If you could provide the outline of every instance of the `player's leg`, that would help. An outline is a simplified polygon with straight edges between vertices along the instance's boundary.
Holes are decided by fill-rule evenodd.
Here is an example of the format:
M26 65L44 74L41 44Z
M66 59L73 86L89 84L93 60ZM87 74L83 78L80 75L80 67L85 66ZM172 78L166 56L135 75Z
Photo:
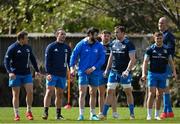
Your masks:
M169 89L169 85L170 77L172 77L172 71L170 67L170 65L168 65L167 68L167 72L166 73L168 77L168 79L166 81L166 85L167 87L165 89L165 93L163 95L163 100L164 108L163 113L161 113L160 117L163 119L169 117L173 118L174 116L173 109L172 111L171 99Z
M27 107L26 116L28 120L33 120L33 117L31 109L33 100L33 83L32 76L33 75L29 74L21 77L23 78L21 79L24 85L26 92L26 101Z
M112 106L113 102L117 102L112 100L114 100L113 96L115 93L116 88L119 84L118 85L118 81L120 81L119 76L118 78L116 73L111 71L108 78L107 89L105 101L105 103L103 107L103 116L100 117L100 119L106 119L107 114L110 106L111 104Z
M12 89L12 101L14 113L15 117L14 118L15 121L19 121L20 120L19 111L19 99L20 89L21 83L20 76L16 75L16 78L14 79L9 79L9 87L13 88Z
M112 116L114 119L118 119L119 117L119 115L117 111L117 102L116 91L116 89L114 93L113 91L113 101L115 102L112 102L111 106L112 108L112 113L113 111Z
M156 100L155 113L155 117L153 117L157 120L161 120L159 116L159 113L161 105L162 95L163 95L164 89L161 88L157 88L156 95ZM158 101L158 102L157 103L157 101Z
M134 119L135 118L134 113L134 100L132 92L132 88L131 83L132 77L130 73L127 77L122 77L121 75L121 84L125 92L127 99L127 103L129 108L130 114L130 119Z
M55 99L56 113L56 119L63 120L61 119L65 119L64 118L61 113L61 108L62 104L63 94L65 87L66 82L66 78L62 77L58 77L58 79L55 89Z
M33 84L32 83L28 83L24 85L26 92L26 98L27 110L26 115L27 119L32 120L33 120L33 117L31 109L33 100Z
M134 119L135 118L134 113L134 98L133 98L131 85L126 86L124 85L123 84L124 89L127 99L127 103L129 107L130 115L130 119Z
M96 105L96 97L97 93L96 95L97 91L97 87L95 86L90 85L89 88L89 92L90 98L89 102L90 108L90 120L99 120L99 119L96 115L95 109Z
M52 77L52 78L49 82L46 78L46 92L44 98L44 111L42 117L42 119L46 120L48 117L48 113L49 107L51 103L51 98L53 94L57 79L56 80L55 76L51 75Z
M98 98L99 110L99 115L102 114L103 108L105 97L106 88L105 85L100 85L98 88L98 94L99 92L98 96L99 94Z
M84 116L85 104L85 100L87 89L88 83L87 76L79 76L79 115L78 120L84 120Z
M20 120L19 111L19 97L20 91L20 87L12 87L12 98L13 96L12 101L13 107L15 118L14 119L15 121L19 121Z
M156 92L156 87L148 87L148 93L147 106L147 120L151 120L152 118L152 109L154 101L154 99Z
M96 115L95 109L96 105L97 95L97 87L99 86L100 82L100 80L99 75L90 74L89 77L89 92L90 98L89 102L90 108L90 120L99 120L99 119Z

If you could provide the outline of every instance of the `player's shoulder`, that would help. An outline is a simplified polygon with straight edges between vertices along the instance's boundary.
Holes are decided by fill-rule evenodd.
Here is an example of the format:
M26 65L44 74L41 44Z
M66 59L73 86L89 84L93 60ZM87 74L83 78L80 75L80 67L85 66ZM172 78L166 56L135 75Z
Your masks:
M16 42L12 43L8 48L10 50L16 49L18 47L18 43Z

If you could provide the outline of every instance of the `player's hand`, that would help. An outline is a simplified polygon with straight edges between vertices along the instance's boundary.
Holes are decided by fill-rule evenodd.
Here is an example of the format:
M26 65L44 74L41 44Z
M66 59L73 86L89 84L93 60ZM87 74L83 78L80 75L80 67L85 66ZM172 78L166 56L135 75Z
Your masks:
M40 72L35 72L35 76L36 78L40 78L42 76Z
M16 79L16 75L13 73L9 73L9 79L13 79L12 80Z
M85 73L89 75L90 74L95 70L92 68L90 68L86 70Z
M108 77L108 71L106 69L103 74L103 77L106 78Z
M127 76L128 78L129 73L129 72L130 71L126 70L122 72L122 77L126 78Z
M52 80L52 75L48 74L46 77L47 80L50 81Z

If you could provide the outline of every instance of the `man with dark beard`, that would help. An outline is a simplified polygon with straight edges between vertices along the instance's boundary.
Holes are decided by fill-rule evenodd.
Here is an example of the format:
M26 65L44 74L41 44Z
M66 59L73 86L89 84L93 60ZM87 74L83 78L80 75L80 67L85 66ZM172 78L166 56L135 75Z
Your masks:
M71 75L74 75L75 71L75 69L74 67L78 59L79 59L78 63L78 67L79 85L79 115L78 120L84 120L85 99L85 98L88 85L89 86L90 102L89 100L90 108L90 120L99 120L99 119L96 115L95 111L96 101L96 96L97 88L99 84L99 80L101 73L100 74L101 66L104 64L105 60L105 55L103 45L96 39L98 35L98 29L94 28L90 28L87 32L87 37L81 40L76 46L73 51L70 59Z

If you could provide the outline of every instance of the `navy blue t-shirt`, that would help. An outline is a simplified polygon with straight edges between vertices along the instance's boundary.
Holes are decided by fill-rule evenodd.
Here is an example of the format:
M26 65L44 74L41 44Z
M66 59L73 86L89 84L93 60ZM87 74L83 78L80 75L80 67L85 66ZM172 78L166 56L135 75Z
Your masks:
M36 72L40 72L39 71L36 60L32 52L32 50L30 46L28 45L21 45L17 42L13 43L13 44L9 46L4 59L4 64L6 69L8 73L14 73L18 75L25 75L30 74L30 60Z
M166 46L167 44L168 49L169 49L172 56L173 57L175 53L175 36L168 30L167 30L163 32L163 42Z
M155 73L165 73L166 71L167 66L168 62L168 59L170 55L171 55L169 50L166 45L161 46L163 47L158 47L154 44L152 45L151 46L147 48L146 53L145 55L149 57L150 63L149 71Z
M128 65L130 60L129 55L129 53L134 52L135 52L135 47L133 43L128 40L130 39L126 38L123 41L115 40L112 42L112 48L111 50L113 59L112 57L112 70L116 71L120 74L124 71L125 71Z
M111 47L112 46L111 42L107 44L104 44L101 42L102 43L104 47L106 57L105 55L105 62L101 68L101 70L105 71L108 61L110 55Z
M47 47L45 53L45 69L48 74L56 75L57 76L66 77L66 74L67 64L69 64L70 57L71 51L70 47L64 43L59 43L55 41L55 42L50 43Z

